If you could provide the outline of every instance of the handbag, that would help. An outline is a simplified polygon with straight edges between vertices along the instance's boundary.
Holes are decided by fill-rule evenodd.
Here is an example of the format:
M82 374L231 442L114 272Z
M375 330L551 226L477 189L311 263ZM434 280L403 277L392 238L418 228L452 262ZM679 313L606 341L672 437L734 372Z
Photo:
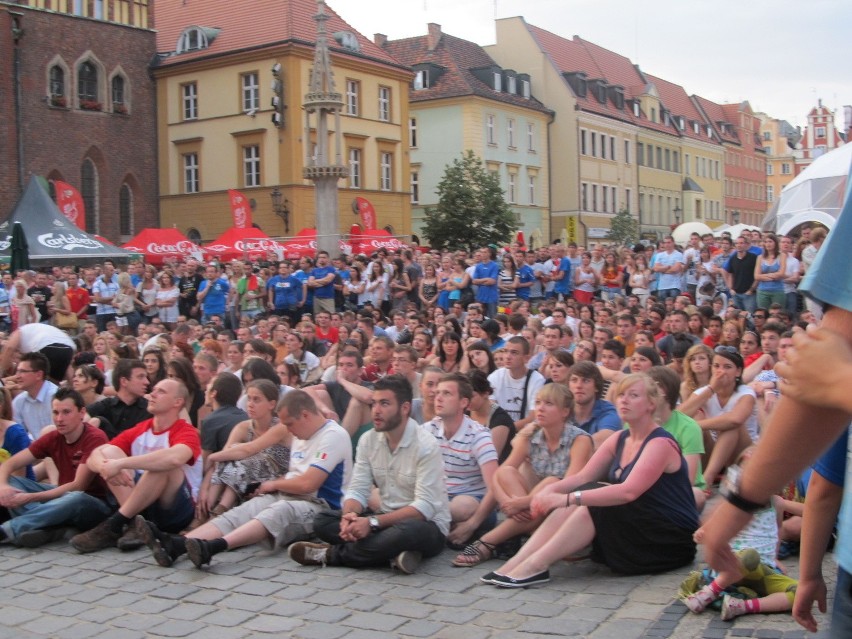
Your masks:
M77 318L75 314L70 314L56 313L56 324L57 328L64 329L74 329L78 328L79 323Z

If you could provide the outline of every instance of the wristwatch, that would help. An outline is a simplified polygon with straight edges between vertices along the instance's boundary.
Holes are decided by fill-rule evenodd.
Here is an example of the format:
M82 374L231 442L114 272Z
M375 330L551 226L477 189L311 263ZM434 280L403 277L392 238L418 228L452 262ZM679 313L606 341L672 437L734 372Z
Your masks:
M720 493L730 504L743 511L750 514L768 507L770 503L757 503L742 497L739 493L742 474L742 468L738 465L731 465L728 469L726 476L720 487Z
M369 516L368 521L369 525L372 532L380 532L381 528L378 518L375 516Z

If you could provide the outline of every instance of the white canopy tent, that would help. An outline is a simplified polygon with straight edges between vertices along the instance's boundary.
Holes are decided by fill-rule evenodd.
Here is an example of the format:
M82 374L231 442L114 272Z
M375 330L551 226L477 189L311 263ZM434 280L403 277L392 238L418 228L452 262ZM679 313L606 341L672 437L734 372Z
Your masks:
M852 144L846 144L818 158L782 190L777 207L774 211L776 232L780 235L786 234L804 222L819 222L829 228L833 227L842 209L847 180L852 164Z

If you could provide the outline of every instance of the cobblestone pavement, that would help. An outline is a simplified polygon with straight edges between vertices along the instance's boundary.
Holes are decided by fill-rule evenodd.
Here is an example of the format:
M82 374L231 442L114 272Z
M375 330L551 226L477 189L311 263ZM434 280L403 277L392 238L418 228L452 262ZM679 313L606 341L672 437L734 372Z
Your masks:
M722 622L716 613L692 614L672 599L686 571L649 577L621 577L589 561L554 565L550 584L524 590L505 590L478 583L478 576L499 565L495 560L469 570L450 566L451 551L423 563L417 575L403 575L387 569L304 568L282 554L251 548L218 555L209 569L197 570L186 559L167 570L156 565L145 548L128 554L112 549L91 555L78 555L67 544L57 543L34 551L2 545L3 569L0 575L0 639L31 637L135 639L142 637L185 637L211 639L234 639L273 635L308 639L422 637L457 639L488 639L579 636L595 639L628 639L641 637L710 638L738 637L787 638L807 636L789 615L758 615L738 619L735 623ZM835 573L829 554L825 567L827 576ZM791 573L796 574L797 564L790 561Z

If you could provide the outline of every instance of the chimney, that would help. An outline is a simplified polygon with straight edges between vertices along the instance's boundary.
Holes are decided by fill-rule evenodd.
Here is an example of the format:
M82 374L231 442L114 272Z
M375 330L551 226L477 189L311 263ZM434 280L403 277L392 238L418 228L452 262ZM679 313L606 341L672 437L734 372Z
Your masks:
M380 33L374 33L374 42L378 47L383 48L387 42L387 35Z
M434 51L437 47L442 34L441 29L441 25L436 23L428 23L428 29L427 42L429 51Z

